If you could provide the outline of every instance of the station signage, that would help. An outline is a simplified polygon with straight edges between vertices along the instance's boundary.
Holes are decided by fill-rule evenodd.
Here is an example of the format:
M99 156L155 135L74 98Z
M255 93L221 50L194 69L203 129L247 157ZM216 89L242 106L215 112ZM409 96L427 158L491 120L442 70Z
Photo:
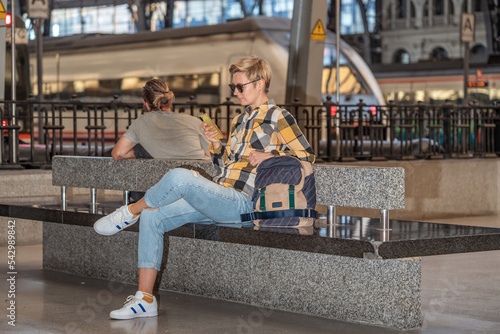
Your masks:
M461 22L460 37L462 42L474 42L475 38L475 15L470 13L462 13L461 18Z
M28 6L27 7L28 17L32 19L48 19L49 17L49 0L30 0L27 2Z
M23 28L15 28L15 44L28 44L28 38L27 29ZM10 44L11 42L11 27L7 27L6 32L6 42Z
M473 82L468 82L468 87L471 88L481 88L488 87L488 82L484 81L477 81Z
M5 21L6 17L6 14L5 9L2 3L2 1L0 1L0 19L4 19Z
M321 20L318 20L311 34L310 38L311 40L320 41L325 41L326 35L325 31L322 24Z

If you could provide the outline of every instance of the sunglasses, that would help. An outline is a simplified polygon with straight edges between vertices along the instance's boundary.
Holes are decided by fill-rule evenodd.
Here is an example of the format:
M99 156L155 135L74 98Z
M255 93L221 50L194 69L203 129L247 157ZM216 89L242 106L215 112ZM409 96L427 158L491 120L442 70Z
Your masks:
M232 94L234 94L236 90L240 93L243 93L244 86L245 86L252 83L259 81L261 79L258 79L251 81L244 84L239 84L233 85L235 84L229 84L230 89Z

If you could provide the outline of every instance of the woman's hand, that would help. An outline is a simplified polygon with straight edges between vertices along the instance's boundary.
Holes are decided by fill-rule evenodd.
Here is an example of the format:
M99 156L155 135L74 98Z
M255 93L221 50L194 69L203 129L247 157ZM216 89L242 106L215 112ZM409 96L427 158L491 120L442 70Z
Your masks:
M202 123L201 126L204 132L204 135L207 140L212 143L214 149L218 149L221 145L221 141L219 139L215 139L215 137L218 133L218 131L213 127L215 126L207 126L207 124L206 123Z
M252 166L256 166L266 159L273 157L273 154L269 152L262 152L255 150L251 152L250 152L248 160L249 162Z

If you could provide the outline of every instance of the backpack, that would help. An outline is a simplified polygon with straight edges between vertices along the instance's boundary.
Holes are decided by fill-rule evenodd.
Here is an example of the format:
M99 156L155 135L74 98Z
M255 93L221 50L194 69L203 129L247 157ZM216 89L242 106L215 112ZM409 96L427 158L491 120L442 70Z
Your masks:
M281 226L290 227L294 227L311 226L318 215L315 210L316 200L316 192L315 181L312 164L306 161L302 161L294 157L288 156L271 157L263 161L257 168L257 172L255 182L255 191L253 196L254 210L250 213L240 215L242 221L252 221L257 226L266 227L277 227Z

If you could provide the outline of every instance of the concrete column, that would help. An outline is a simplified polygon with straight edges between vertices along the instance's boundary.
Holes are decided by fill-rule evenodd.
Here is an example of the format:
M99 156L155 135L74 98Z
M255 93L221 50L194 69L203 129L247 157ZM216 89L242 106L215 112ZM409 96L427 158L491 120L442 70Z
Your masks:
M301 103L308 104L322 104L321 88L323 65L324 41L310 39L318 20L320 20L324 31L326 32L326 23L327 1L295 0L291 32L287 77L286 103L292 103L294 98L299 98Z

